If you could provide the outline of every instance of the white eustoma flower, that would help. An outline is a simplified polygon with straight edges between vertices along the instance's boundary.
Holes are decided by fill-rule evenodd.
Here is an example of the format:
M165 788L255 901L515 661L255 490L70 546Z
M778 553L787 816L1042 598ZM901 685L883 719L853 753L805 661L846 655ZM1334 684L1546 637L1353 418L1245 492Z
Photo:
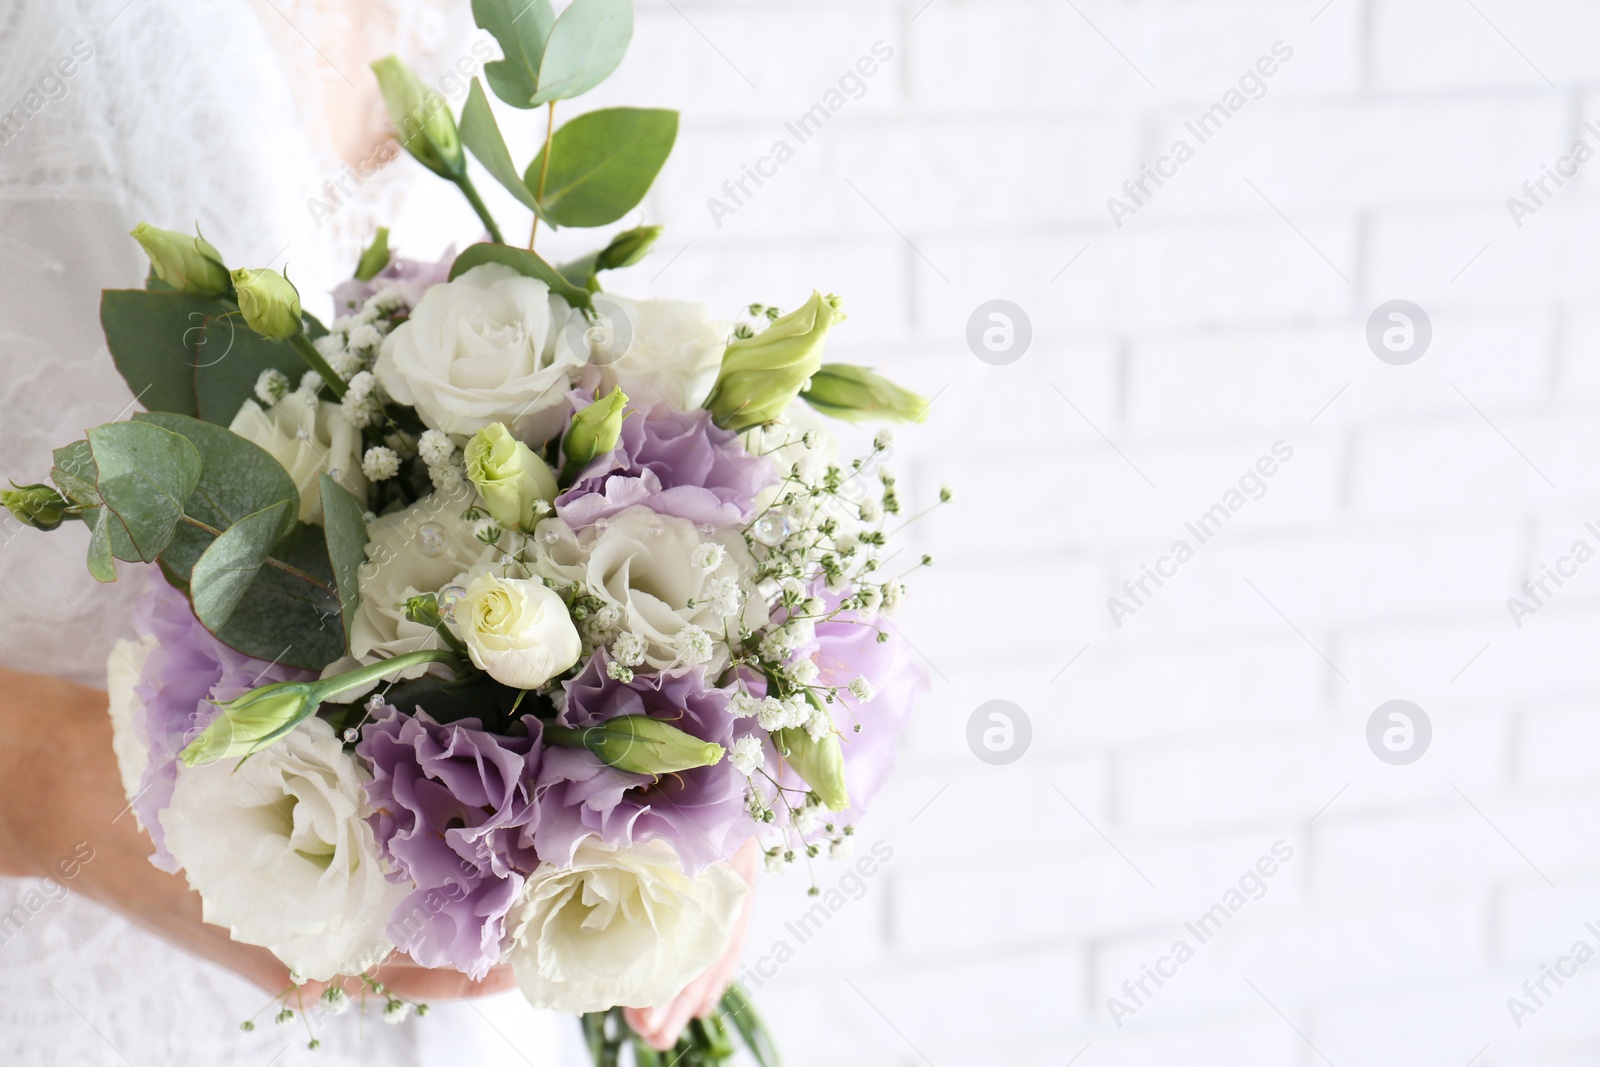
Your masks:
M474 578L455 610L454 621L474 664L501 683L519 689L535 689L570 668L582 654L582 642L563 599L537 579L502 578L486 572Z
M116 642L107 662L107 680L108 710L113 730L113 747L126 797L131 800L139 791L149 758L149 750L133 720L139 704L136 688L141 683L144 666L159 644L155 637L146 635L137 639L123 638Z
M465 585L465 576L474 566L498 552L475 537L473 524L462 517L473 497L463 488L453 497L438 492L403 510L379 517L368 526L367 560L358 570L360 604L351 631L350 652L358 664L371 663L408 652L445 647L445 642L432 628L405 618L404 603L411 596L436 592L453 583ZM419 665L404 676L417 677L427 669ZM345 670L356 664L338 660L337 666Z
M693 880L683 873L672 846L661 839L633 847L611 847L590 836L577 845L571 865L563 869L545 862L530 876L513 917L513 940L507 955L523 994L535 1008L569 1012L601 1011L617 1005L642 1008L664 1005L725 952L747 890L746 882L726 864L713 865Z
M232 760L179 769L171 803L161 816L168 847L184 868L190 885L201 895L204 921L227 928L235 941L269 948L289 969L313 981L362 972L376 965L394 948L384 928L409 889L386 879L372 830L367 821L363 785L370 775L343 747L326 721L310 718L279 742L241 762Z
M601 368L604 392L618 385L632 400L646 405L669 404L683 412L701 406L714 383L731 333L732 323L712 317L704 306L690 302L663 300L635 300L608 294L595 300L599 318L585 333L591 347L590 361Z
M726 551L716 570L706 570L694 565L703 539L691 521L659 514L644 506L634 506L590 527L575 531L559 518L540 522L534 539L540 550L531 567L555 583L579 583L592 595L620 610L620 626L645 641L644 663L656 671L683 665L678 635L695 626L707 633L711 646L705 670L713 676L729 663L727 632L737 633L738 619L721 618L711 594L715 579L727 577L744 583L756 567L739 531L717 530L706 536ZM766 607L759 597L748 597L741 621L754 630L766 624Z
M384 339L373 372L394 400L414 407L426 425L449 434L470 435L494 422L504 422L519 439L538 443L560 432L565 422L567 391L588 354L573 347L582 329L566 330L575 313L561 298L551 295L547 285L499 264L484 264L467 271L454 281L430 287L406 320Z
M285 468L300 493L298 517L302 522L321 523L322 515L319 475L327 471L336 482L364 502L368 485L360 467L360 433L340 416L340 405L316 399L310 394L295 392L265 411L254 399L245 401L228 429L265 450Z

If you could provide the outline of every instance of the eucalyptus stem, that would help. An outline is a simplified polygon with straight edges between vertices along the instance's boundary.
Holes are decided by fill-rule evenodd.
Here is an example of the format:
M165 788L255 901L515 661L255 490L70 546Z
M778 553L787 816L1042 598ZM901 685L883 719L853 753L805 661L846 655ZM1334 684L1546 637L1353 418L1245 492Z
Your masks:
M547 128L537 188L535 194L535 202L542 206L555 126L555 101L551 99L548 103L547 118ZM537 209L533 218L528 246L529 251L533 251L538 229L539 217Z
M504 243L503 235L468 175L464 173L460 176L452 179L472 206L493 241L498 244Z
M343 399L348 386L332 369L307 336L302 332L291 337L288 342L295 348L309 368L317 373L336 398Z
M330 594L336 593L335 589L321 580L291 565L269 556L265 559L265 564L303 581ZM180 515L180 521L214 537L219 537L225 532L187 514Z

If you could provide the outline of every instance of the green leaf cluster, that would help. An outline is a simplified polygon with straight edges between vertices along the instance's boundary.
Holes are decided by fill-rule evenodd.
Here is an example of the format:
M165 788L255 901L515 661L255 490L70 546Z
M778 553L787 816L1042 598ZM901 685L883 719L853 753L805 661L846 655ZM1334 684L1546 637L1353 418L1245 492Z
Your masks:
M103 583L116 580L115 560L159 564L168 581L186 594L198 620L224 643L246 655L316 671L343 654L359 599L357 572L366 546L365 504L324 475L321 484L324 527L296 522L300 494L286 471L270 454L221 426L174 411L153 411L88 430L85 439L55 450L51 478L76 516L92 526L87 566Z
M527 165L519 167L507 147L482 82L474 77L457 126L447 113L433 116L436 125L449 128L484 169L538 220L554 227L600 227L617 221L639 206L672 150L678 132L678 113L667 109L616 107L587 112L558 127L553 113L557 101L573 99L595 88L619 66L632 39L634 20L631 0L574 0L557 16L549 0L472 0L474 21L496 39L504 56L485 65L483 74L490 90L506 104L524 110L546 107L549 112L543 147ZM432 168L463 188L496 245L506 245L498 227L460 169ZM621 265L626 256L606 258L600 252L586 259L571 282L578 290L595 290L595 273ZM390 92L401 103L426 92L409 72L378 70L381 81L411 90ZM632 231L636 260L655 238L639 241L639 231ZM431 167L433 155L406 141L406 147ZM558 273L539 259L542 269L525 269L532 277Z

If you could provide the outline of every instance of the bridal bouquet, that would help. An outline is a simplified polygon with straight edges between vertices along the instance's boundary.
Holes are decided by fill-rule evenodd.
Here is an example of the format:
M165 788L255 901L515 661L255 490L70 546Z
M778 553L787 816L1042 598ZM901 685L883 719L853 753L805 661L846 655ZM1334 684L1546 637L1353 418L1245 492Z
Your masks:
M466 194L492 238L432 264L391 256L382 229L334 298L337 317L325 326L305 311L289 278L270 269L234 268L204 239L142 225L133 232L152 262L145 289L105 291L101 319L114 363L145 410L56 450L49 480L0 494L13 516L42 531L82 522L91 574L118 581L118 562L150 565L133 637L118 643L108 670L123 782L161 868L184 872L211 921L276 954L294 974L279 1021L304 1008L302 982L327 983L315 1003L332 1014L371 994L396 1021L413 1007L384 988L374 969L393 951L476 978L505 961L532 1005L581 1014L596 1063L614 1063L626 1044L640 1063L663 1062L628 1028L621 1009L664 1006L728 952L759 854L773 867L847 849L855 821L884 780L922 677L885 617L902 601L905 574L929 560L895 565L883 524L901 511L883 432L857 458L842 458L822 419L919 421L925 402L864 368L822 362L826 335L843 318L837 299L815 293L790 310L751 304L738 323L719 321L695 304L607 295L599 275L640 260L660 230L629 228L592 254L559 266L505 241L467 175L466 150L546 227L605 227L635 209L673 146L676 113L613 107L555 125L554 104L592 89L619 63L633 29L627 0L576 0L557 18L544 0L476 0L473 14L506 53L484 75L505 104L550 112L543 150L519 172L475 78L460 118L392 56L374 65L402 146ZM777 1059L744 995L735 987L681 1038L673 1063L720 1063L736 1030L764 1065Z

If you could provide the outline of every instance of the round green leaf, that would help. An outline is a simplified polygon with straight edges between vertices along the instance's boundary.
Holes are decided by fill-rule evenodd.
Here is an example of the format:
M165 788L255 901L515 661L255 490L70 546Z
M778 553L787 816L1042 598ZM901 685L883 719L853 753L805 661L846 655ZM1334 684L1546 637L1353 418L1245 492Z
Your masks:
M596 87L617 68L626 52L633 30L632 0L574 0L561 14L549 34L539 66L538 90L532 99L533 105L579 96Z
M678 127L678 112L664 109L612 108L586 113L563 125L554 135L539 208L540 215L555 225L594 227L615 222L640 203L672 150ZM530 189L538 189L545 154L542 149L523 175Z
M97 488L102 500L126 536L126 546L133 550L120 558L151 563L166 548L184 512L184 505L201 477L202 461L199 452L183 437L161 427L140 421L113 423L91 429L87 435L97 471ZM113 533L112 544L122 549Z
M240 605L281 534L287 514L292 516L290 501L281 501L239 520L215 539L194 564L190 578L191 602L198 620L214 633L225 625Z

